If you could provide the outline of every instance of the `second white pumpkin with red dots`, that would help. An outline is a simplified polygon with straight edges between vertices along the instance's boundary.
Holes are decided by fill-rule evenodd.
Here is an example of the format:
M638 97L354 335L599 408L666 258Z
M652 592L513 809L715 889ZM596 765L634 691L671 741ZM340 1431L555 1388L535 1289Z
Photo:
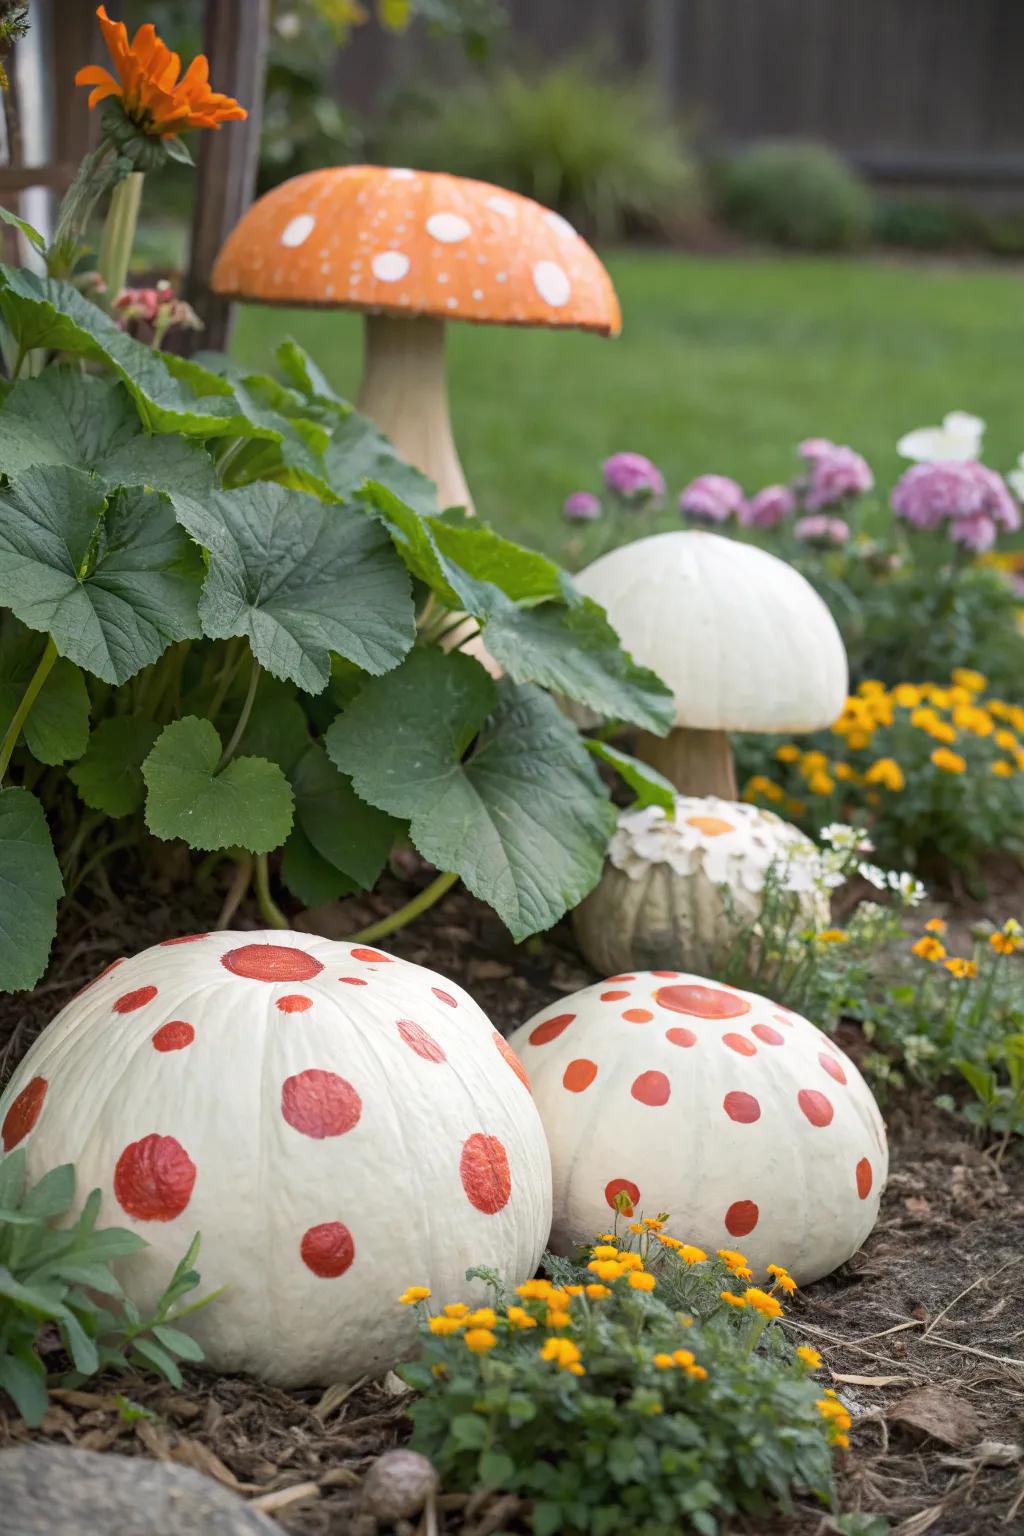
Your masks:
M621 1191L637 1213L669 1212L672 1234L709 1249L740 1248L759 1272L770 1263L782 1264L803 1284L830 1272L858 1250L875 1223L888 1165L885 1130L876 1102L853 1062L813 1024L763 997L672 970L618 975L561 1000L526 1023L510 1038L530 1076L548 1136L553 1168L554 1212L551 1246L561 1254L609 1225Z
M0 1141L5 1152L24 1144L32 1180L61 1162L76 1164L79 1204L94 1186L103 1192L101 1222L135 1228L150 1245L122 1267L126 1291L144 1311L157 1299L196 1230L201 1234L202 1291L227 1290L188 1323L215 1370L248 1371L283 1385L343 1381L384 1371L413 1352L416 1320L396 1299L408 1285L429 1285L438 1305L472 1296L464 1275L470 1265L492 1266L513 1285L533 1275L548 1235L551 1209L550 1166L544 1133L522 1065L468 994L443 976L376 950L294 933L220 933L170 941L112 966L64 1009L32 1047L0 1099Z

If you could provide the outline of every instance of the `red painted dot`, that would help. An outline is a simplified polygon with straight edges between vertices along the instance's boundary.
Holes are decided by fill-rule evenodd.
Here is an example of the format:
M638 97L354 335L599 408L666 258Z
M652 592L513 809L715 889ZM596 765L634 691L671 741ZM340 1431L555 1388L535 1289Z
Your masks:
M374 963L389 963L392 957L372 948L355 947L351 951L351 957L363 962Z
M306 1011L312 1007L313 999L307 996L299 994L288 994L276 1000L276 1006L279 1011L286 1013L297 1013Z
M866 1158L861 1158L856 1165L856 1185L859 1197L863 1200L867 1198L872 1188L873 1180L873 1173L870 1161Z
M531 1094L532 1088L528 1074L519 1057L515 1051L499 1032L494 1031L492 1038L495 1045L505 1060Z
M348 1270L355 1257L354 1241L348 1229L341 1222L326 1222L310 1228L303 1235L300 1246L300 1255L307 1267L320 1278L337 1278Z
M270 944L249 944L229 951L221 956L221 963L230 973L243 978L269 982L309 981L323 970L322 964L311 955L300 949L289 946Z
M26 1137L38 1121L48 1089L48 1081L40 1075L30 1080L12 1101L5 1116L0 1134L4 1151L10 1151Z
M188 1205L196 1178L196 1166L180 1143L173 1137L154 1133L128 1145L120 1155L115 1168L113 1186L116 1199L125 1212L138 1220L169 1221L180 1215Z
M452 995L436 987L432 987L431 990L434 996L447 1005L453 1008L458 1006L457 1001Z
M794 1027L794 1019L790 1017L777 1012L773 1016L777 1022L787 1027L792 1028Z
M463 1187L471 1204L485 1214L495 1214L507 1205L511 1192L511 1178L507 1154L499 1139L479 1132L469 1136L463 1145L460 1162L460 1175Z
M600 993L600 1000L609 1002L616 1001L628 998L629 994L628 990L613 990Z
M623 1178L617 1178L610 1181L605 1188L605 1198L608 1205L614 1209L617 1196L622 1193L626 1194L630 1203L623 1214L632 1217L634 1206L640 1203L640 1191L638 1186L630 1180Z
M149 1003L157 994L157 986L147 985L124 994L116 1000L112 1009L119 1014L126 1014L142 1007Z
M343 983L355 986L365 986L368 984L366 980L362 978L343 976L338 978Z
M756 1046L746 1037L737 1033L730 1032L722 1036L722 1043L738 1054L748 1057L756 1055Z
M731 1204L725 1214L724 1223L729 1234L735 1237L747 1236L756 1226L759 1218L759 1207L751 1200L741 1200Z
M639 1102L652 1107L660 1107L668 1102L672 1090L668 1077L660 1071L650 1070L638 1075L631 1087L631 1095Z
M419 1056L425 1060L436 1063L443 1063L447 1060L445 1051L431 1035L415 1022L407 1020L398 1020L396 1026L403 1041Z
M761 1117L761 1109L757 1098L750 1094L742 1091L731 1091L726 1094L723 1101L723 1108L728 1117L735 1122L748 1124L756 1122Z
M533 1029L528 1038L530 1044L539 1046L550 1042L559 1036L575 1018L575 1014L570 1013L555 1016L544 1021Z
M655 992L655 1001L666 1009L708 1019L728 1019L742 1016L750 1011L751 1005L734 994L717 988L698 984L682 984L677 986L661 987Z
M577 1093L584 1091L596 1078L598 1070L596 1063L586 1058L579 1058L569 1063L563 1075L563 1085L567 1090Z
M673 978L679 975L678 971L670 970L654 970L650 974L663 978Z
M665 1037L668 1042L681 1047L693 1047L697 1041L697 1035L691 1030L685 1027L676 1027L666 1031Z
M818 1055L818 1060L822 1067L834 1081L842 1085L847 1083L846 1075L842 1066L838 1059L826 1052L822 1051Z
M632 1023L642 1023L650 1021L653 1015L650 1011L642 1008L626 1009L622 1015L623 1019Z
M359 1121L362 1105L359 1094L349 1082L334 1073L319 1069L308 1069L286 1079L282 1086L281 1105L283 1117L294 1129L314 1139L322 1139L343 1134L351 1130Z
M762 1023L758 1023L752 1026L751 1032L765 1044L776 1046L783 1045L785 1037L777 1030L770 1025Z
M607 978L606 979L609 984L628 982L632 982L636 979L635 975L618 975Z
M195 1037L195 1031L192 1025L184 1021L170 1021L157 1029L151 1038L151 1043L158 1052L169 1052L182 1049L190 1045Z
M181 936L162 941L159 947L173 947L178 945L196 942L211 936L207 933L198 933L189 935Z
M798 1097L798 1103L801 1110L811 1124L818 1127L825 1127L832 1121L834 1113L833 1107L826 1095L817 1090L809 1089L799 1090Z

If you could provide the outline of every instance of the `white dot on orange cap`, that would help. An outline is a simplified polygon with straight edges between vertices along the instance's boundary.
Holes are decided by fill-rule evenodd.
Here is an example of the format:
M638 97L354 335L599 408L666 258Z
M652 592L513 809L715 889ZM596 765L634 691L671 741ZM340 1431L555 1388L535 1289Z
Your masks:
M560 235L571 237L576 237L576 231L566 219L556 212L549 211L544 214L545 222Z
M467 220L458 214L447 212L438 212L430 215L426 221L427 232L435 239L442 243L449 244L457 243L468 238L471 232L471 227Z
M388 174L391 178L397 180L404 180L413 179L416 174L414 170L407 168L390 168Z
M568 275L558 263L544 260L535 263L533 270L533 280L535 288L543 301L553 307L561 307L568 301L571 291L571 285Z
M498 213L507 218L514 218L516 211L516 206L510 199L495 195L487 199L487 206L493 211Z
M313 216L307 213L296 216L290 220L281 235L281 244L288 247L296 247L302 244L309 236L313 230L316 222Z
M410 264L409 258L405 254L395 251L385 251L374 256L371 266L374 275L378 280L386 282L393 282L401 280L409 270Z

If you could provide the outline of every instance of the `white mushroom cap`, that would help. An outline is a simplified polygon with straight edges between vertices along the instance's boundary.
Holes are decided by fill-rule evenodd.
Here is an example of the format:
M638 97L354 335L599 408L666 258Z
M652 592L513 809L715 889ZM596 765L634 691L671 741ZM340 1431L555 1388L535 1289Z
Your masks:
M674 531L638 540L602 556L574 579L578 590L602 604L624 647L636 661L653 669L674 692L677 726L718 731L792 732L817 730L838 718L848 690L848 665L841 636L825 603L796 569L758 547L703 531Z

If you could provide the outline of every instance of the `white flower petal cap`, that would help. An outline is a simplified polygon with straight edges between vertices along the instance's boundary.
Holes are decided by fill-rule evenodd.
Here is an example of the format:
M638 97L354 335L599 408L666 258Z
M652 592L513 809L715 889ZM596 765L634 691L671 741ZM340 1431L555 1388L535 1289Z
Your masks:
M579 590L603 606L623 645L636 661L653 669L674 692L677 726L709 731L795 732L821 729L838 717L847 694L848 670L843 640L825 603L796 569L756 546L702 531L676 531L641 539L605 554L573 579Z
M287 181L253 203L228 238L214 266L213 291L232 297L279 304L337 307L485 323L581 329L616 335L622 326L619 305L609 276L596 254L568 222L527 197L484 183L440 173L370 166L344 166L310 172Z

